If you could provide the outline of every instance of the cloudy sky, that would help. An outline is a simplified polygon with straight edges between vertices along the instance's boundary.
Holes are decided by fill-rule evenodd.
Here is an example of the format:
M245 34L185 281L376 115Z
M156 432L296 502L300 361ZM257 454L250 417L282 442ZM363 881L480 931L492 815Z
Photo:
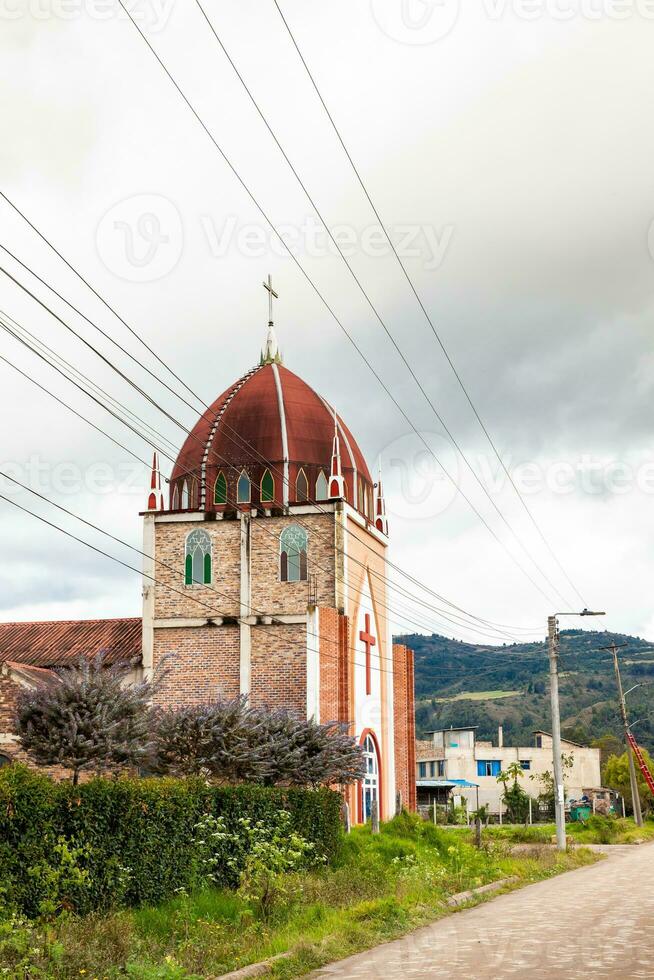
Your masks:
M542 630L547 613L582 605L503 474L383 236L292 45L273 0L221 0L212 23L393 336L467 458L462 460L353 281L202 17L195 0L139 0L133 9L143 30L239 174L412 422L405 420L297 268L115 0L0 0L0 186L175 372L208 402L256 361L265 336L267 309L261 282L271 272L280 295L275 318L286 365L339 406L373 467L380 456L386 473L394 561L439 593L488 620ZM644 0L490 0L464 5L453 0L334 0L329 4L279 2L424 304L543 535L587 606L608 610L606 626L654 638L654 456L651 437L654 384L654 205L652 112L654 108L654 5ZM124 444L121 450L0 361L1 468L137 547L148 471L127 452L147 460L150 446L112 420L2 329L0 353ZM3 620L140 614L139 577L0 502L0 615ZM4 274L0 276L0 310L179 446L184 434L136 394ZM137 357L159 370L153 358L0 199L0 241ZM187 426L195 416L63 305L6 254L0 264L152 392ZM0 491L134 565L140 558L2 481ZM435 614L402 608L397 623L443 628ZM444 465L468 501L443 474L424 442Z

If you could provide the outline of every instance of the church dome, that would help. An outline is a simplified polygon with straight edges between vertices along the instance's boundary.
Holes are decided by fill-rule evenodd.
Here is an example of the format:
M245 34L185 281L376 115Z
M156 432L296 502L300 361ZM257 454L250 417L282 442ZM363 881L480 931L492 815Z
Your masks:
M373 521L373 482L364 457L348 427L327 402L299 377L283 366L276 348L266 348L260 363L221 394L199 420L184 444L175 464L170 481L170 506L172 510L224 511L247 505L269 508L299 505L342 496L329 489L335 431L337 431L345 498L368 520Z

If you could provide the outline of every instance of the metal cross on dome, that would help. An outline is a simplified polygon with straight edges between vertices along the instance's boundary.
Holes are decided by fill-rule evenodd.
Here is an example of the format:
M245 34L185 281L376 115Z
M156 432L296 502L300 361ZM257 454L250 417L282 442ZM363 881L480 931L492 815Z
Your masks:
M365 629L360 631L359 638L364 643L366 650L366 695L371 694L371 648L376 645L376 638L371 632L370 613L365 613Z
M268 291L269 297L269 326L273 325L273 298L279 298L278 293L273 288L271 275L269 273L268 277L268 281L263 283L263 287Z

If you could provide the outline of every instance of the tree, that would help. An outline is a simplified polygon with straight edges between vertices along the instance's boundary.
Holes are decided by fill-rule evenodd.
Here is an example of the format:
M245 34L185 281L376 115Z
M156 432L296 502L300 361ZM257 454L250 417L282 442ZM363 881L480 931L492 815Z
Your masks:
M131 664L106 666L103 653L91 659L81 656L73 666L55 670L53 679L21 692L18 699L15 729L20 745L34 762L43 765L58 765L72 770L74 784L78 783L80 771L102 772L115 767L147 763L152 755L153 745L150 733L150 701L158 682L127 683L127 676Z
M613 755L609 757L604 770L604 778L607 786L620 793L633 809L633 805L630 782L628 757L626 751L619 756ZM654 809L654 798L641 773L635 759L636 777L644 816ZM647 766L651 773L654 773L654 765L651 757L647 750L641 747L641 751L644 757Z
M181 775L202 773L226 783L251 782L267 785L316 785L348 784L356 781L363 776L363 757L361 749L347 731L347 727L338 723L319 724L299 718L290 711L249 707L246 698L160 711L156 716L157 770Z
M595 739L590 743L592 747L600 749L600 761L602 773L610 756L613 755L620 756L624 750L624 745L622 741L613 734L608 733ZM604 774L601 779L605 780Z
M554 778L551 770L547 770L539 774L535 773L530 776L531 780L541 781L542 785L541 791L538 795L538 799L554 807L555 799ZM565 783L566 771L574 766L574 755L562 753L561 757L564 789L565 789Z
M260 725L256 715L247 705L247 697L156 711L154 718L154 736L156 744L155 771L181 775L195 775L203 773L225 783L260 781L265 774L264 751L259 732Z
M529 811L529 799L528 795L519 784L519 780L524 778L524 771L519 761L514 761L503 771L497 777L497 781L503 784L504 790L502 796L510 822L526 822ZM508 783L513 780L512 786L507 789Z

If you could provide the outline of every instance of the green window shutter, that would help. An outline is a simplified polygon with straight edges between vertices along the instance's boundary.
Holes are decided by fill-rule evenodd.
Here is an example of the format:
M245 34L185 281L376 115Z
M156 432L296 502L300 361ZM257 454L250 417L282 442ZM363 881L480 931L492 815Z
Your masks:
M205 553L204 558L204 584L210 584L212 579L212 570L211 553Z
M215 482L214 495L214 504L225 504L227 501L227 482L224 473L220 472Z
M263 476L261 484L261 501L266 502L272 502L274 499L274 480L269 470L267 469Z
M185 561L185 585L192 585L193 581L193 558L191 554L187 554Z

